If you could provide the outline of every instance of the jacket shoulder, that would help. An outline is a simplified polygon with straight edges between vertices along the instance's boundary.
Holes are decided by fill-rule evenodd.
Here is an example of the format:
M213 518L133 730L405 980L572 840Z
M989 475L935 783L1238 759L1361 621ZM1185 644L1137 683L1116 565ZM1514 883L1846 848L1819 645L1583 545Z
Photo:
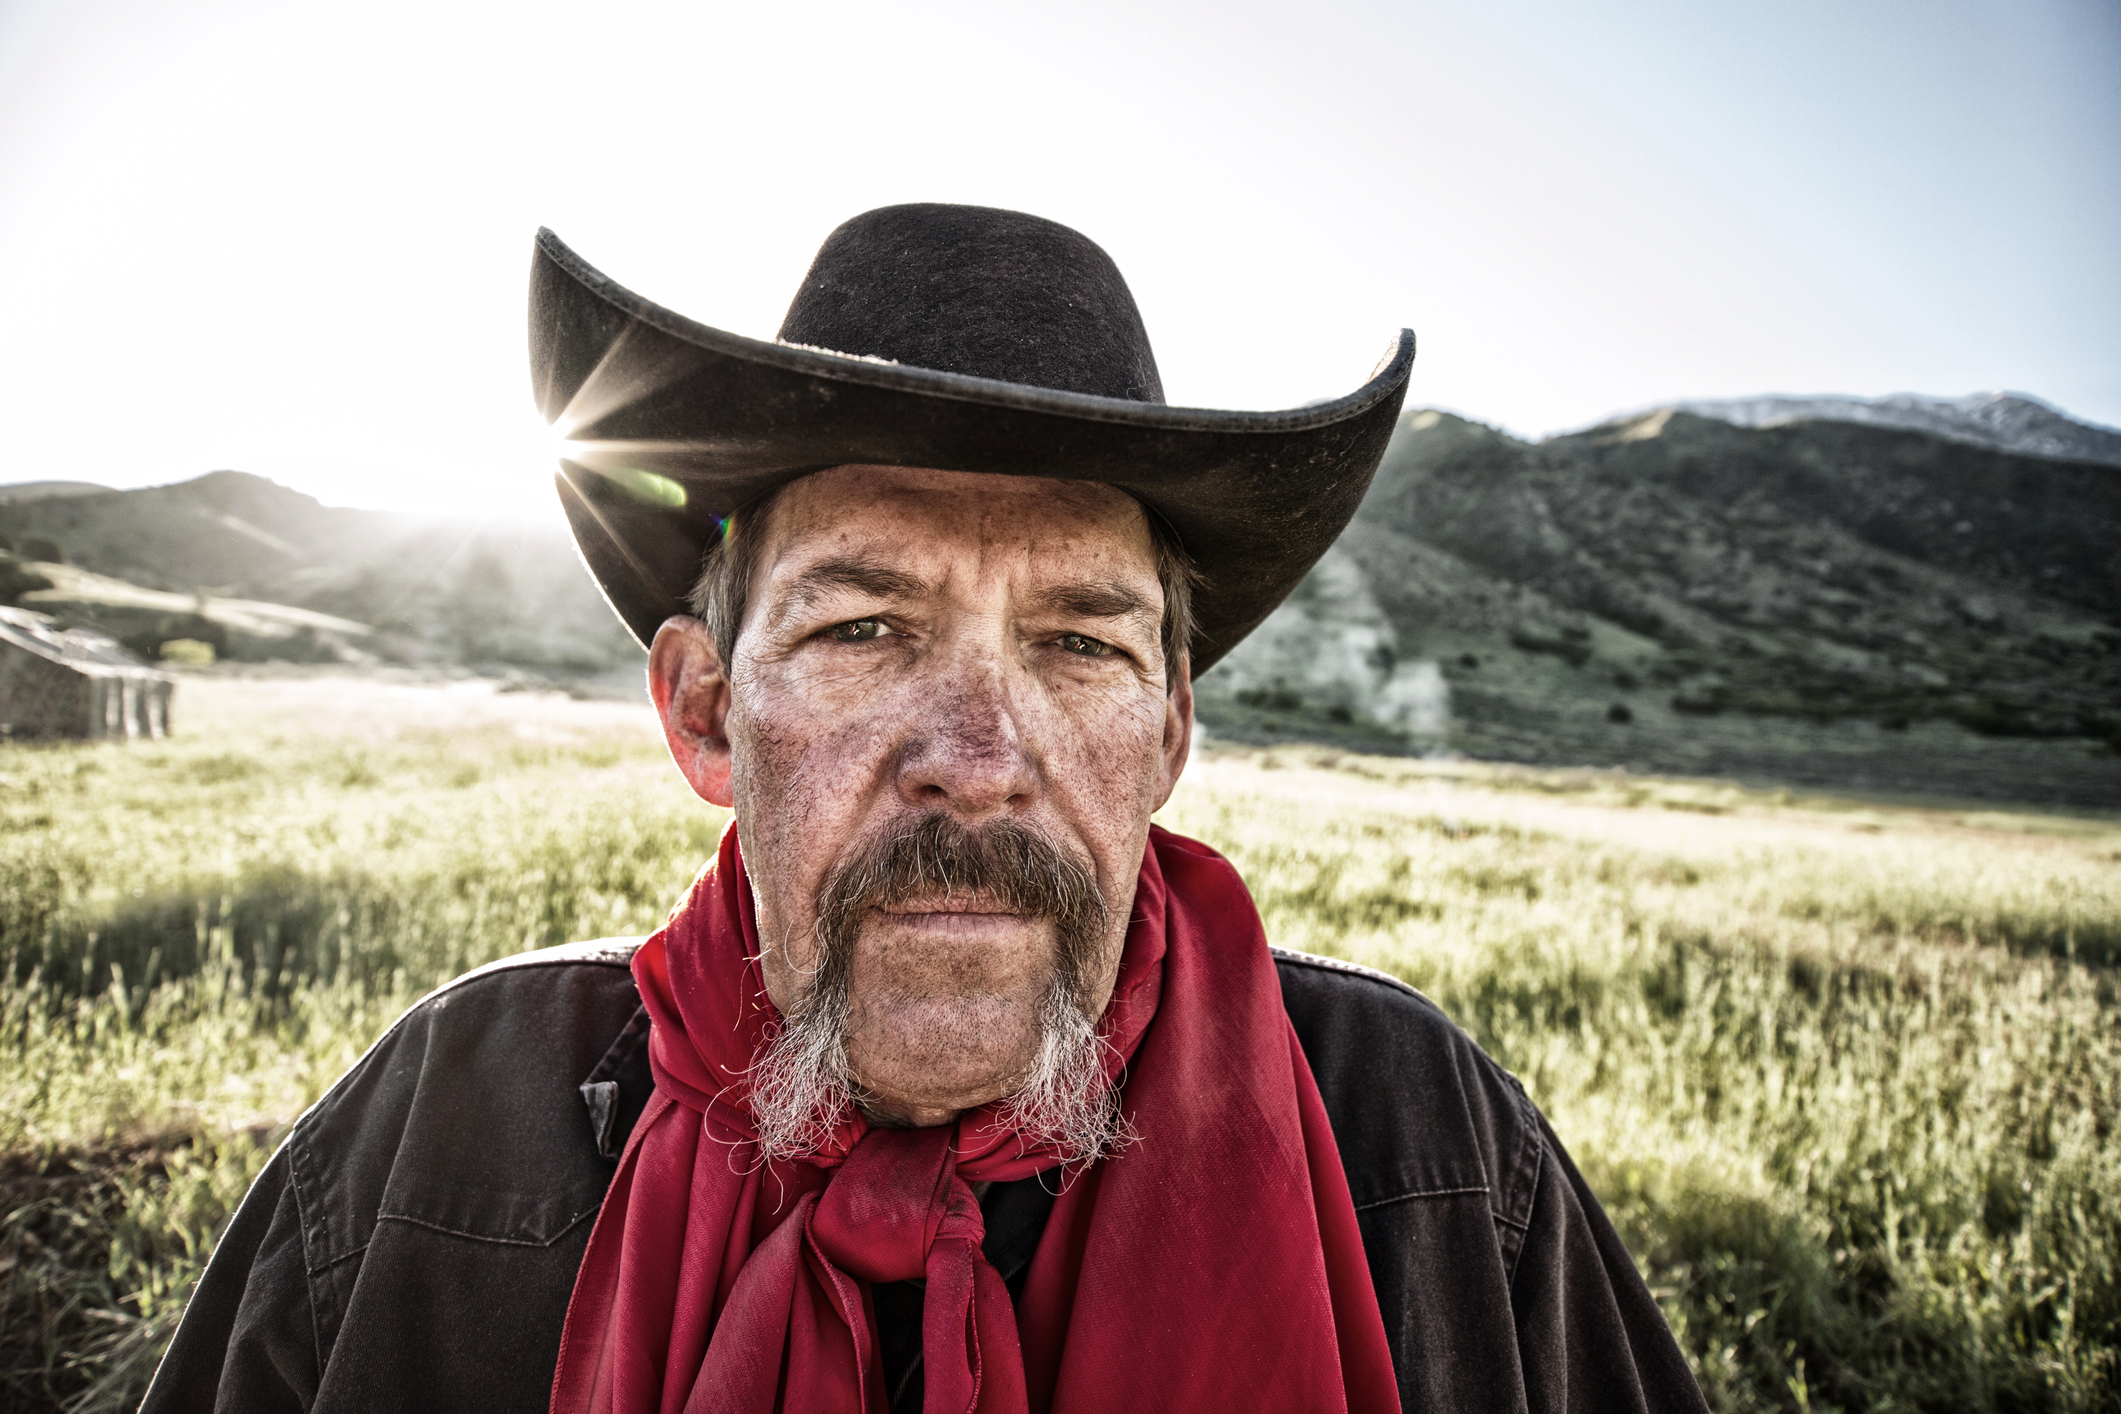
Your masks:
M640 939L606 939L539 950L502 959L446 983L408 1010L294 1127L287 1144L291 1181L301 1205L305 1257L315 1272L364 1250L378 1222L397 1220L484 1241L547 1245L598 1209L610 1169L597 1150L579 1087L607 1052L630 1031L640 1005L628 965Z
M1521 1228L1528 1220L1544 1154L1543 1126L1519 1082L1488 1056L1435 1002L1395 977L1356 964L1275 948L1273 954L1290 1020L1321 1090L1357 1211L1417 1198L1484 1193L1499 1224Z

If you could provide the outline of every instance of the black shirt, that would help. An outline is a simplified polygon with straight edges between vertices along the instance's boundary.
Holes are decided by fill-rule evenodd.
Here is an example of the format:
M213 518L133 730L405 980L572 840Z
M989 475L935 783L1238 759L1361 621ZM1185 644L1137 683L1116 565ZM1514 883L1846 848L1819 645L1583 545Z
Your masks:
M636 940L610 940L527 953L472 972L417 1004L292 1129L225 1231L142 1407L144 1411L546 1410L568 1298L618 1153L651 1092L646 1019L627 967ZM1595 1199L1523 1089L1423 996L1396 980L1349 964L1275 950L1285 1005L1317 1081L1339 1146L1406 1410L1704 1410L1704 1403L1660 1312ZM1034 1178L988 1190L986 1253L1015 1291L1051 1205ZM877 1290L879 1333L895 1407L918 1408L919 1288L903 1282Z

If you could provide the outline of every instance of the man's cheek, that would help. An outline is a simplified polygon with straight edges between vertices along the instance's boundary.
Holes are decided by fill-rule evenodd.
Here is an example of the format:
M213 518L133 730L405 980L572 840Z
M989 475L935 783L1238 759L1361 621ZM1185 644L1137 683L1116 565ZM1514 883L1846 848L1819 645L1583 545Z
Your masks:
M887 731L881 715L785 692L763 695L743 713L746 765L759 791L774 793L760 804L777 807L783 802L797 807L820 796L857 797L888 751Z
M1114 691L1050 704L1036 727L1049 763L1066 764L1065 778L1107 800L1136 799L1144 788L1150 788L1162 755L1163 715L1161 702L1147 703L1139 692Z
M751 868L772 900L765 912L779 931L805 932L812 898L856 832L854 822L870 793L860 788L862 772L855 763L876 753L874 737L859 726L841 723L836 731L816 731L781 717L771 729L755 729L761 718L748 712L738 735L738 817Z

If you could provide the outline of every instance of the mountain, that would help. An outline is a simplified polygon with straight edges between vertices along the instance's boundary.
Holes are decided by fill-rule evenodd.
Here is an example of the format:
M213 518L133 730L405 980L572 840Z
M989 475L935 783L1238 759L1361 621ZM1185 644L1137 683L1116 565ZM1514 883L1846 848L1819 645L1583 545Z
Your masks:
M102 628L152 656L157 638L206 637L231 656L513 665L569 673L593 673L636 662L640 651L608 611L562 528L433 521L383 512L325 507L312 497L246 473L221 471L173 485L128 491L92 490L19 497L0 486L0 532L21 560L61 559L88 577L45 565L16 565L17 599L22 605ZM187 613L170 608L172 594L191 598ZM25 587L24 574L51 582L49 589ZM290 614L261 614L261 605L286 606Z
M1873 400L1833 397L1806 398L1775 396L1746 399L1684 402L1673 405L1673 409L1746 427L1774 427L1803 422L1834 421L1907 429L2007 452L2121 467L2121 431L2080 422L2041 400L2021 394L1994 392L1949 399L1902 395Z
M1757 428L1669 408L1535 444L1434 410L1405 414L1355 523L1290 604L1200 684L1203 721L1239 737L1294 735L1355 742L1391 734L1417 678L1448 703L1444 730L1400 732L1411 745L1490 757L2121 808L2121 474L2108 465L1996 450L1967 439L1841 419L1795 419ZM1361 638L1370 690L1399 693L1368 706L1346 650Z

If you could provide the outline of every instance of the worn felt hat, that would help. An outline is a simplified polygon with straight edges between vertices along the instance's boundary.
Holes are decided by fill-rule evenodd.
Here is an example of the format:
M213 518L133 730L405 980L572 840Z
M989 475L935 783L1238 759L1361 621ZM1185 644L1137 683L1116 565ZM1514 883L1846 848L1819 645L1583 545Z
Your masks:
M978 207L917 203L857 215L828 236L797 293L775 343L745 338L690 321L618 286L542 229L533 254L529 321L533 384L542 413L565 437L557 485L583 557L620 618L645 645L665 618L684 613L706 549L732 512L790 480L838 465L872 464L1099 481L1128 492L1161 517L1201 570L1190 659L1196 676L1224 655L1289 594L1355 514L1396 420L1415 352L1410 330L1362 388L1335 400L1275 413L1166 407L1151 347L1131 294L1109 255L1074 230L1030 215Z

